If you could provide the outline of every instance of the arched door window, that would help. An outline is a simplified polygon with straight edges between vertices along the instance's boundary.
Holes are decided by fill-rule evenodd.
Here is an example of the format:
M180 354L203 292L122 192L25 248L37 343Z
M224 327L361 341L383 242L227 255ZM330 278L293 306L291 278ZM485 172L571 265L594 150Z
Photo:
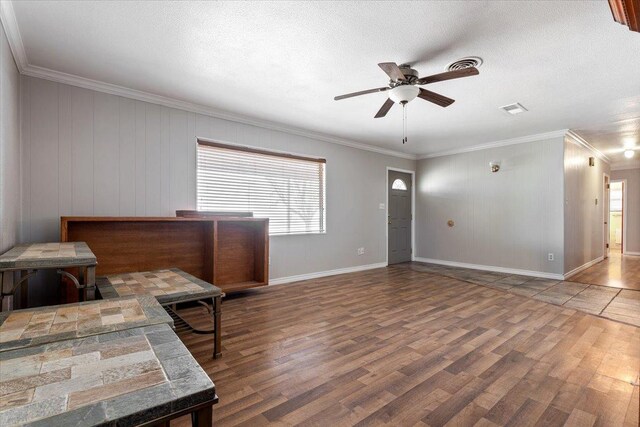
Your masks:
M392 184L392 189L395 190L400 190L405 191L407 190L407 186L405 182L402 179L396 178Z

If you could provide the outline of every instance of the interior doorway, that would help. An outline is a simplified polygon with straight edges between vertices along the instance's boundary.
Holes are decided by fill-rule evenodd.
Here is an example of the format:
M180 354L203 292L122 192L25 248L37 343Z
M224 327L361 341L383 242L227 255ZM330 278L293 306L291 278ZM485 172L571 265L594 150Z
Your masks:
M625 181L611 181L609 191L609 249L611 253L621 254L624 252L625 236L625 196Z
M388 169L387 174L387 258L388 265L411 261L413 248L413 172L403 171Z

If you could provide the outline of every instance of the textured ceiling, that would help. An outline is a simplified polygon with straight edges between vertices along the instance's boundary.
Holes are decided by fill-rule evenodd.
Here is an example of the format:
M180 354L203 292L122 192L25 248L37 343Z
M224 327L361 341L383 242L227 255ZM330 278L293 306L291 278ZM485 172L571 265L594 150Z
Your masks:
M640 118L631 118L633 119L622 120L599 126L576 130L575 132L597 149L611 159L612 163L616 166L621 166L626 167L634 165L640 168ZM625 158L623 154L626 149L632 149L636 152L633 158L629 159Z
M613 21L607 2L560 1L494 2L180 2L18 1L13 6L29 64L129 88L186 101L253 118L410 153L429 154L504 139L564 129L588 129L595 134L620 121L640 117L640 35ZM484 59L479 76L428 85L430 89L457 100L445 109L418 99L408 104L408 144L401 146L401 109L395 106L385 119L372 118L387 96L383 92L335 102L334 95L386 85L387 79L376 64L384 61L409 62L423 75L441 72L449 62L471 54ZM521 102L530 112L512 117L497 108L515 102ZM618 136L614 132L603 137L601 145ZM589 140L591 133L581 134Z

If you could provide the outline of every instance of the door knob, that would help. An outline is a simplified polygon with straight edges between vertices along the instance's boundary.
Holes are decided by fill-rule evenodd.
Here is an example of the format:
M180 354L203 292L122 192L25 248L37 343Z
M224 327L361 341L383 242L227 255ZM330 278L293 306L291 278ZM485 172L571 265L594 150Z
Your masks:
M388 223L390 226L391 222L391 218L389 214L388 219Z

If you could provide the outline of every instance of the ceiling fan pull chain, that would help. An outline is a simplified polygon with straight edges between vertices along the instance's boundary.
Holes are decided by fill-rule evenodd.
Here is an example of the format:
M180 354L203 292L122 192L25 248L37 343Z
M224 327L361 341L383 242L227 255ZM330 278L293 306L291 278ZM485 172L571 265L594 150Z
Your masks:
M402 142L404 145L407 141L407 135L406 137L407 131L407 118L406 107L407 103L405 101L403 104L402 102L403 112L403 137Z

